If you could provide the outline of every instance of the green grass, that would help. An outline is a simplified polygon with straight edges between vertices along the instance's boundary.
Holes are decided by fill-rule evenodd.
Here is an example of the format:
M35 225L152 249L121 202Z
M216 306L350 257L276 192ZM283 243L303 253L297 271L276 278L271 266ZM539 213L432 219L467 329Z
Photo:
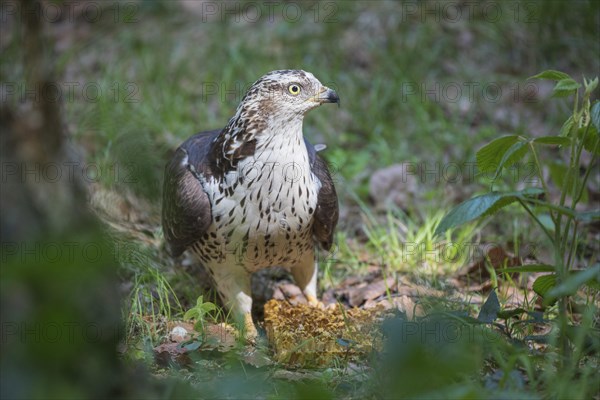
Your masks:
M124 314L127 324L126 338L128 342L140 337L148 338L155 345L159 344L166 334L166 322L182 314L182 307L178 298L183 298L182 293L175 293L170 283L177 272L168 274L164 267L159 262L156 252L150 249L139 246L134 247L128 246L126 254L121 260L121 279L125 282L129 282L131 286L124 307Z

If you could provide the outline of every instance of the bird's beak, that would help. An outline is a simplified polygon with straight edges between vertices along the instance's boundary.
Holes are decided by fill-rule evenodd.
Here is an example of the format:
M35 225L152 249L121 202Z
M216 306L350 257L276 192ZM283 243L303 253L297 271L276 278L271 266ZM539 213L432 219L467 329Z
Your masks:
M339 97L336 92L332 89L326 87L322 87L320 93L312 98L312 100L321 104L326 103L338 103L339 106L340 101Z

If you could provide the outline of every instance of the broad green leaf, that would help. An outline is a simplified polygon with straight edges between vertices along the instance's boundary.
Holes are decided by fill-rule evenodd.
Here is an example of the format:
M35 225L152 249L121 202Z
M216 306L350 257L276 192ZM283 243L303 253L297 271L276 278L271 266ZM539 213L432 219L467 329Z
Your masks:
M555 230L555 226L554 222L549 214L545 213L542 213L537 216L538 219L541 224L550 232L554 232Z
M535 292L541 297L545 297L546 293L554 287L556 283L556 277L555 273L550 275L544 275L537 278L534 282L532 287Z
M554 266L546 264L528 264L514 267L499 269L496 271L506 273L512 273L535 272L553 272L556 270Z
M553 90L552 97L563 97L571 95L576 90L581 87L581 84L577 82L571 78L566 78L557 82Z
M211 302L205 302L207 303L203 303L200 307L204 314L210 311L216 310L217 308L215 304Z
M574 94L574 91L570 90L554 90L552 94L552 97L559 98L563 97L567 97Z
M548 164L551 179L556 185L558 187L565 191L569 194L572 194L574 189L581 187L582 183L582 177L578 174L571 174L569 184L565 185L565 180L567 176L569 167L560 163L555 163L553 162ZM587 202L587 191L584 190L582 197L582 201ZM571 215L573 213L571 209L568 209L567 215Z
M565 179L567 175L568 171L568 166L562 163L553 162L549 162L548 164L550 175L550 177L557 187L563 188ZM570 192L570 187L566 189Z
M492 323L497 317L500 310L500 306L498 298L494 289L488 297L486 301L482 307L478 316L477 319L478 320L485 323Z
M198 316L198 312L196 308L193 308L185 312L183 319L187 321L195 318Z
M573 193L574 188L581 187L582 183L582 177L578 174L571 174L569 185L565 186L565 179L567 176L568 170L568 166L558 163L548 163L549 170L551 178L558 187L565 191L569 194ZM587 191L584 191L582 197L582 201L587 202ZM571 215L573 210L568 209L567 215Z
M570 146L571 144L571 140L565 137L559 136L542 136L544 137L539 137L534 139L533 142L537 144L556 145L566 146ZM572 119L571 122L572 124Z
M546 70L542 72L527 79L544 79L548 80L559 81L565 79L569 79L570 77L569 75L563 72L555 70Z
M545 297L545 303L550 302L560 297L568 296L574 294L583 285L593 281L600 284L600 264L595 264L595 265L585 270L577 271L572 271L564 282L548 291Z
M196 305L192 308L187 311L184 315L184 320L188 320L193 319L202 320L207 313L211 311L218 309L215 304L211 302L203 302L203 296L199 296L197 299Z
M600 140L600 136L597 131L594 125L592 124L587 127L588 131L584 139L584 148L590 153L594 152L595 155L600 155L600 146L598 143ZM581 127L582 133L585 133L585 129Z
M570 134L574 126L574 121L573 116L570 116L565 122L561 128L560 133L561 138L562 137L566 137L571 135Z
M574 79L570 78L566 78L556 82L558 83L554 86L556 90L569 90L573 91L580 88L581 84L575 81Z
M482 147L476 154L477 166L480 172L484 173L496 171L504 155L515 143L519 141L519 135L510 135L508 136L504 136L496 139Z
M520 198L525 200L528 197L535 197L545 192L541 189L537 188L527 188L522 191L514 192L491 192L483 195L477 196L462 203L448 213L442 220L436 229L435 235L439 235L447 230L471 221L477 218L495 213L500 209L516 201Z
M591 120L596 129L596 133L600 135L600 101L596 101L592 107L591 108L590 117L591 115Z
M520 141L513 144L504 154L496 170L493 180L496 180L501 173L502 169L506 167L507 168L522 159L529 149L529 143Z

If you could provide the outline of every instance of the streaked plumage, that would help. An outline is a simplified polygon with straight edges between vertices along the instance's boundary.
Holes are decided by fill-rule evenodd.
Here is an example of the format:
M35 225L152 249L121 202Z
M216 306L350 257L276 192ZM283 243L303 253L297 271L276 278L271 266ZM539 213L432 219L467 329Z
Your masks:
M303 138L302 124L305 113L325 102L339 102L338 94L324 86L310 73L298 69L269 72L251 86L225 128L192 136L179 147L166 167L163 198L163 229L168 248L175 257L189 248L209 270L224 301L245 324L247 337L253 337L257 334L251 318L250 273L274 266L287 266L311 303L316 304L316 279L315 244L327 250L331 247L338 216L337 196L327 165L317 154L313 146Z

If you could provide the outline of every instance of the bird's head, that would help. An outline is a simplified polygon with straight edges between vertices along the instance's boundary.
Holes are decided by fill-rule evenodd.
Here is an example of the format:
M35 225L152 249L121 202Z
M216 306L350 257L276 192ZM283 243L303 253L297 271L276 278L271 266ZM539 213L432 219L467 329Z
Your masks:
M268 73L255 82L250 88L239 106L266 115L270 115L277 118L289 119L301 117L310 110L324 103L339 103L339 97L335 91L325 86L310 73L302 70L277 70Z

